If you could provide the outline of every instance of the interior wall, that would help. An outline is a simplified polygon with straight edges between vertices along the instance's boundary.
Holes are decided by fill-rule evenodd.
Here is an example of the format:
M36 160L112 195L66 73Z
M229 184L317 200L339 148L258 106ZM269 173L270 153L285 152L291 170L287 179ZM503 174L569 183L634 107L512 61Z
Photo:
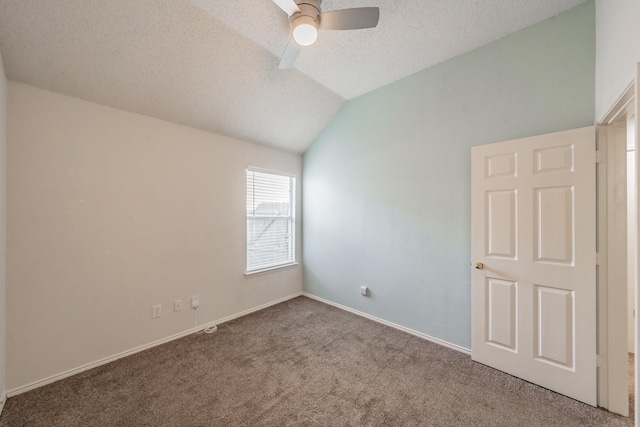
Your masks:
M596 118L598 122L602 120L610 108L614 106L617 100L634 80L636 75L637 64L640 60L640 2L636 0L596 0L596 105Z
M37 89L10 81L8 87L8 203L7 390L11 391L82 366L194 328L196 312L190 308L190 296L200 296L197 325L222 319L301 292L301 268L295 267L248 278L244 276L246 256L246 166L253 166L301 175L301 156L276 150ZM152 319L152 305L162 304L162 318ZM174 313L173 301L183 300L183 310Z
M1 53L0 55L0 412L4 403L6 391L5 385L6 335L6 236L6 187L7 183L6 162L7 136L7 78L6 80Z
M306 292L450 343L469 349L471 332L470 273L470 150L472 146L592 125L594 120L595 20L594 2L588 2L569 11L348 102L304 156L304 271L303 288ZM362 284L370 288L370 297L359 295Z

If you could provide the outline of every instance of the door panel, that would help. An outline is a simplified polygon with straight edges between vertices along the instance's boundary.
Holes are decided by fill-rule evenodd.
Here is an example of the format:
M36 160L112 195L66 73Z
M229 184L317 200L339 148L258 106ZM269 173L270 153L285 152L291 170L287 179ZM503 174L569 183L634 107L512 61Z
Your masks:
M472 358L477 361L590 404L596 406L596 363L595 204L595 128L580 129L472 148L472 261L480 263L472 274Z
M516 153L507 153L504 154L486 158L485 169L485 177L489 178L508 177L515 177L516 173Z
M534 334L536 345L536 358L557 365L562 368L573 369L574 365L573 355L575 350L575 343L573 334L574 316L573 306L574 302L574 292L565 290L540 286L535 286L535 301L534 299L536 318Z
M516 255L516 193L512 190L503 190L501 191L491 191L487 192L487 206L488 214L487 235L486 239L487 247L486 256L514 259Z
M517 329L516 302L517 284L514 282L496 279L486 278L486 295L488 306L486 311L489 317L488 322L488 333L487 342L494 345L513 351L517 351Z
M534 170L534 174L565 171L568 172L573 171L573 146L570 145L566 146L556 147L547 149L535 150L534 153L535 165Z
M536 257L534 262L549 262L572 265L573 263L574 225L573 220L574 216L573 207L574 202L573 193L573 187L557 187L553 188L542 188L534 189L534 217L535 231L534 240Z

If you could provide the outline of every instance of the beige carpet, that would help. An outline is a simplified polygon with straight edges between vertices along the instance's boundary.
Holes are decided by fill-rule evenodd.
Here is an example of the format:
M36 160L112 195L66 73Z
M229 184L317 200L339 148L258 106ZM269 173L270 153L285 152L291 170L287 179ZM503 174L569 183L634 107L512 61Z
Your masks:
M222 325L214 335L192 335L9 399L0 420L1 426L280 426L293 425L344 426L574 426L633 425L629 420L572 400L471 361L468 356L306 298L301 297Z

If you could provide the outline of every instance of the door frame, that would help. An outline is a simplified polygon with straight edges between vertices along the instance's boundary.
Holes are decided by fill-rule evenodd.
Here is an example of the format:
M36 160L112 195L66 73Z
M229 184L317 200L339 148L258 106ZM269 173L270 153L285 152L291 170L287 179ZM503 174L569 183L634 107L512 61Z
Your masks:
M638 184L640 181L640 173L638 173L638 167L640 160L638 155L640 136L640 63L638 63L636 69L634 98L635 112L635 134L634 147L636 151L636 202L638 203ZM635 410L635 420L634 425L640 425L640 364L637 357L635 357ZM636 298L634 307L636 315L635 322L635 331L636 335L635 344L635 354L638 354L640 335L640 316L637 315L640 304L640 296L638 290L638 283L636 280ZM636 221L637 232L635 237L637 248L640 241L640 230L637 226L640 222L639 218L640 214L637 214ZM635 269L635 275L638 279L638 267L640 259L640 254L637 254Z
M598 386L598 405L611 411L625 416L629 416L628 391L627 303L627 279L626 258L627 250L626 201L627 197L626 186L627 118L636 112L636 91L634 82L632 82L605 116L598 124L597 130L598 170L597 178L598 198L597 206L598 212ZM636 397L638 393L638 372L636 368ZM636 317L636 331L639 325Z

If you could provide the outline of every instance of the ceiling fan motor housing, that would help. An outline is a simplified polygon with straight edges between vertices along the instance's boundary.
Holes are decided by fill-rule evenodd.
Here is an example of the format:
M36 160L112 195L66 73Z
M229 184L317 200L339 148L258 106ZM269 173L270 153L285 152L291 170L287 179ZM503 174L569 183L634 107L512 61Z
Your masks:
M290 16L290 22L293 27L298 24L297 20L302 20L306 23L313 24L317 29L319 25L318 18L320 11L319 1L315 0L304 0L297 4L301 12L297 12Z

